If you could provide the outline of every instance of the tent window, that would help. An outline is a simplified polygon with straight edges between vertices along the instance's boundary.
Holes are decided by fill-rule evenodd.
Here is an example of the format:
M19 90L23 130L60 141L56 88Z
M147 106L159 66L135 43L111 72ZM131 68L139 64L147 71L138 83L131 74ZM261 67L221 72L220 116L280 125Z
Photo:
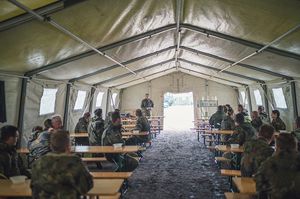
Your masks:
M97 108L101 107L103 98L104 92L99 92L97 96L96 102L96 106Z
M43 94L40 102L40 106L39 115L42 115L54 113L55 109L56 95L58 89L52 89L44 88L43 90Z
M262 98L259 90L257 88L255 91L254 89L254 94L257 106L258 105L262 105Z
M246 105L248 104L248 98L247 100L245 91L241 91L240 93L242 98L242 103Z
M77 94L76 102L75 103L74 110L81 110L83 108L86 96L86 91L83 91L79 90Z
M286 101L284 96L282 88L273 88L272 90L276 106L276 108L281 108L286 109L287 107Z
M116 101L117 93L113 93L112 96L111 102L111 106L116 105L116 103L115 105Z

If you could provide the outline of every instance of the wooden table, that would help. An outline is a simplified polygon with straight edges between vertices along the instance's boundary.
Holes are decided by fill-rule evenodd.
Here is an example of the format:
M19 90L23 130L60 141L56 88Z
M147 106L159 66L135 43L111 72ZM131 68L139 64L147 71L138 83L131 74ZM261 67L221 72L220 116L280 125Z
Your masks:
M122 132L122 136L144 136L149 135L149 132L141 132L137 133L129 132Z
M245 177L234 177L233 180L233 182L239 191L240 193L251 194L256 194L256 184L253 178Z
M244 151L243 147L235 148L231 148L230 146L224 145L218 145L214 147L216 148L215 149L222 152L228 152L239 153L243 153Z
M120 149L114 149L114 147L112 146L74 146L76 147L72 147L72 153L124 153L135 152L139 151L140 146L124 146ZM17 150L17 152L21 154L28 154L29 152L30 151L26 148L22 148Z
M92 196L113 196L117 195L124 181L123 179L94 179L94 186L87 194L87 195ZM18 184L12 184L10 180L0 180L0 197L30 197L32 194L30 186L30 180L26 180L24 183Z
M84 138L88 137L88 133L78 133L74 134L70 134L70 138Z
M205 130L205 133L213 134L228 135L232 135L234 131L230 130Z

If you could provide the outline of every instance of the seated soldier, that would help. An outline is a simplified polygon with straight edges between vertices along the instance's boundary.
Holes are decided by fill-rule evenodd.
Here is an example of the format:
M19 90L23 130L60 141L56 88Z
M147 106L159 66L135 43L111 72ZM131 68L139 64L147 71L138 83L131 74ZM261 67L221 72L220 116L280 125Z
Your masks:
M51 119L46 119L44 122L44 127L43 131L46 131L50 128L52 128L52 123L51 125L52 121Z
M9 178L9 177L21 175L25 175L30 178L30 173L25 167L23 163L22 159L19 155L16 150L16 144L18 140L19 134L18 129L14 126L8 125L1 127L0 146L0 178Z
M105 129L109 126L111 125L111 117L113 112L108 112L105 118L104 125L104 129Z
M300 117L297 117L295 121L294 130L292 133L297 139L298 141L298 151L300 151Z
M58 115L54 115L51 120L51 122L52 128L50 128L47 130L40 133L36 140L35 139L29 147L29 148L31 160L29 161L31 162L39 158L47 153L51 151L49 143L50 141L50 135L53 130L57 130L62 129L62 120L60 116Z
M220 129L222 120L223 120L226 115L225 115L224 111L223 106L219 105L221 106L218 106L217 111L211 116L209 120L209 124L213 126L215 128L216 128Z
M268 145L273 141L274 128L271 126L266 124L262 126L261 127L257 138L254 138L244 144L244 151L243 156L241 162L241 168L242 176L245 177L250 177L257 172L257 170L263 161L265 161L268 157L272 156L273 152L274 152L273 148Z
M268 114L264 111L264 107L262 106L258 106L258 110L259 116L263 123L269 124L270 122Z
M253 111L251 115L251 119L252 119L251 123L254 128L255 128L257 132L259 132L259 128L261 127L263 123L260 117L259 116L257 111Z
M241 146L247 141L254 137L254 136L256 132L255 130L250 123L246 123L244 117L245 116L241 113L238 113L236 116L235 120L237 125L235 128L234 132L230 137L227 142L227 144L238 144Z
M300 199L300 155L297 151L297 142L294 136L288 133L281 133L276 139L276 150L273 156L269 158L261 164L255 177L256 185L256 189L258 193L260 199L265 199L269 198L276 199Z
M29 148L29 147L33 141L37 139L38 135L42 132L43 132L43 128L40 126L35 126L32 130L31 136L29 138L27 144L27 148Z
M136 115L137 119L135 128L132 130L138 130L140 132L149 132L149 135L145 136L134 136L130 138L126 141L126 145L135 145L149 142L150 140L150 125L147 118L144 116L143 116L141 108L136 110Z
M273 110L271 115L272 119L272 122L271 123L273 127L274 127L277 132L279 132L281 130L286 130L286 126L285 124L280 117L280 112L277 110Z
M88 131L88 127L90 119L90 117L91 117L89 112L85 112L83 117L79 118L79 120L75 127L75 133L87 133Z
M235 123L233 117L232 119L233 114L233 110L230 106L229 109L227 106L227 114L224 118L221 123L221 130L234 130L235 126ZM229 139L230 135L222 135L222 139L223 141L227 141Z
M101 145L101 142L102 134L104 130L104 120L102 118L102 109L99 108L94 111L95 116L92 119L91 125L89 127L89 141L90 145Z
M61 130L56 130L51 135L51 148L53 152L47 154L39 159L40 160L35 161L32 167L32 178L31 182L32 194L33 198L78 198L82 195L86 194L93 186L93 179L89 172L86 168L81 160L78 156L70 154L71 146L70 148L70 143L69 132Z

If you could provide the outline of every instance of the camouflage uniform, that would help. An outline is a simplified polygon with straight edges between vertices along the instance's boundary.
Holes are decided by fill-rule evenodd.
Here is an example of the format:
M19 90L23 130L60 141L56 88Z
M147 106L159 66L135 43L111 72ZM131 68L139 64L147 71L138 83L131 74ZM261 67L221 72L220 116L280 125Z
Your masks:
M222 111L217 111L217 112L213 114L209 120L209 124L214 126L214 128L218 128L220 129L222 121L226 116L224 112Z
M4 177L8 178L12 176L23 175L25 175L30 178L31 174L27 170L24 165L22 159L17 152L15 146L11 146L5 143L0 142L0 178L4 178Z
M111 118L112 112L109 112L106 117L104 123L104 129L107 129L111 124L112 123Z
M259 116L263 123L268 124L270 123L270 121L268 116L269 115L264 112L260 112L262 113L259 113Z
M254 137L254 136L256 132L255 130L250 123L243 123L235 128L234 132L231 136L228 141L228 144L239 144L241 146L247 141Z
M233 130L235 127L235 123L231 116L227 115L226 115L222 121L221 124L221 130ZM230 135L222 135L222 140L227 141L229 139Z
M273 127L274 127L276 131L282 130L286 130L286 126L284 122L281 120L282 119L278 117L278 118L272 120L272 123L271 123Z
M87 121L86 120L84 117L81 117L76 125L75 129L75 133L86 133L88 132L88 128L89 122Z
M64 153L60 154L56 153L49 153L42 157L33 164L32 171L32 176L31 185L33 198L46 199L55 199L80 198L80 195L86 194L93 186L93 179L88 170L86 169L81 160L78 156L66 154Z
M137 130L141 132L148 132L150 133L150 125L147 118L143 116L137 118L136 125L134 129L135 130ZM150 134L149 135L145 136L133 136L133 137L126 140L126 145L135 145L148 142L151 139Z
M262 163L258 170L257 174L255 175L256 187L257 191L259 194L260 198L267 198L278 199L300 199L300 157L299 153L282 151L268 159Z
M260 128L263 124L262 120L258 117L258 118L253 119L251 122L251 124L256 130L258 132Z
M262 162L264 161L273 154L274 150L272 147L270 147L265 138L260 137L258 138L252 139L245 143L244 146L244 151L243 156L241 162L241 168L242 176L245 177L252 177L252 175L256 173Z
M37 159L42 156L51 151L50 146L50 132L46 131L45 131L41 133L40 133L37 139L33 141L29 147L30 154L29 154L32 158L33 160Z
M92 120L91 125L89 127L89 141L90 145L100 145L101 143L102 134L104 130L104 120L100 117L95 116Z
M146 117L150 117L151 115L151 111L150 109L154 107L154 104L152 100L150 99L143 99L141 104L141 108L143 112Z

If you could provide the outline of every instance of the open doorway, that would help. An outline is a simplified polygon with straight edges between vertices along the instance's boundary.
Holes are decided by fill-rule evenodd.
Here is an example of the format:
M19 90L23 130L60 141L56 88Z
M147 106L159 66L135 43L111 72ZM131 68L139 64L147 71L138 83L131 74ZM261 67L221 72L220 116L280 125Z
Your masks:
M193 93L192 92L184 93L170 93L168 92L164 94L164 130L189 130L189 128L193 127L194 113Z

